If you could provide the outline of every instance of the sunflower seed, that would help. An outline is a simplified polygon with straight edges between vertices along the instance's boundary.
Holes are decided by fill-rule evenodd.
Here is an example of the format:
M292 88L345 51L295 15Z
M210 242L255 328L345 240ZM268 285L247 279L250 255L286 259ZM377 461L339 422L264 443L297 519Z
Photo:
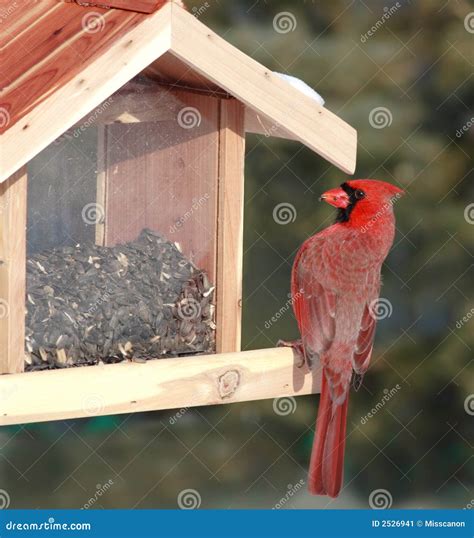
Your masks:
M213 298L215 291L207 276L182 254L177 246L154 232L145 229L136 240L114 247L81 244L33 254L27 261L27 308L25 350L26 369L33 370L118 362L131 359L136 360L214 352L215 343ZM194 315L186 317L178 314L184 308Z

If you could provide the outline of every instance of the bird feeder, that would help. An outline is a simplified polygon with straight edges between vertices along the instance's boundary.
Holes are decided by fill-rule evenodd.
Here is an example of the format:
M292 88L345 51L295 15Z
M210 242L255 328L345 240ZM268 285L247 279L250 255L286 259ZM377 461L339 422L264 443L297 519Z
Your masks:
M252 400L318 392L318 382L295 365L291 349L283 348L240 352L245 132L296 139L345 172L354 173L357 132L313 98L223 40L179 4L147 0L102 1L97 5L49 0L34 3L14 2L3 18L1 39L4 59L0 97L0 374L1 425Z

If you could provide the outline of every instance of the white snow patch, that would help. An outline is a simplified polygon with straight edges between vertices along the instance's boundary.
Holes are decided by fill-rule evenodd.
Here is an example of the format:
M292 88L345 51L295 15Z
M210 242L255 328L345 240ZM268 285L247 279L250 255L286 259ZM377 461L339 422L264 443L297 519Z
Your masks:
M317 102L322 106L326 103L322 96L302 80L297 78L290 75L274 72L278 76L282 79L290 83L294 87L309 97L313 99Z

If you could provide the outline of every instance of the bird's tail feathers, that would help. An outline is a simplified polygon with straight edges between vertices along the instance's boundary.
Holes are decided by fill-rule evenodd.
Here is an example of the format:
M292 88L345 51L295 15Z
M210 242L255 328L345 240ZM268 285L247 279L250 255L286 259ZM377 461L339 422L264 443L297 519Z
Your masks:
M348 392L342 404L333 403L325 374L323 372L321 394L311 457L308 482L309 491L316 495L328 495L334 498L338 495L342 486L344 457L348 400Z

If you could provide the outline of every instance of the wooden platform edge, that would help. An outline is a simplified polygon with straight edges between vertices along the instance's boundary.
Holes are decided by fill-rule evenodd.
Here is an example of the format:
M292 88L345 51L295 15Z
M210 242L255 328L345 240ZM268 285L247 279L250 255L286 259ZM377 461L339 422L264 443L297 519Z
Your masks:
M104 415L183 408L305 395L320 392L320 369L310 373L306 368L297 366L292 350L288 348L268 349L171 359L151 360L144 363L123 363L8 375L0 376L0 392L2 399L0 425L7 425L80 418Z

